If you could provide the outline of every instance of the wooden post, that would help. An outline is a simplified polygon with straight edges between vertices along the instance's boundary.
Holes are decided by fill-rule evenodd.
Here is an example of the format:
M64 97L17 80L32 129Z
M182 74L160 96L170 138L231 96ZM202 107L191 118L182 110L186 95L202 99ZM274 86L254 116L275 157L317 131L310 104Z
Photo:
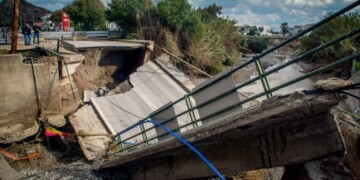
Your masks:
M17 43L18 35L17 37L18 31L19 14L19 10L20 0L14 0L13 16L12 29L12 37L11 52L12 54L16 54L17 52Z

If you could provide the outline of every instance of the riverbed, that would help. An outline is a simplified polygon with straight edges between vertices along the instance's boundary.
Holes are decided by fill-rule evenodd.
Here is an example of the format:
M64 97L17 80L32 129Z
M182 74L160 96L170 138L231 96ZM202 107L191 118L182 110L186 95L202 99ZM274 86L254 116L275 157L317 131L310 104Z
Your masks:
M284 68L267 76L270 88L273 88L290 81L299 77L306 74L302 70L301 66L295 63ZM290 59L290 53L283 54L285 53L278 54L280 53L273 53L268 55L261 59L266 72L277 67L282 64L287 63ZM310 78L308 78L296 83L289 86L273 92L273 95L280 94L278 95L283 95L295 92L296 91L308 90L313 88L314 81ZM264 92L264 89L260 80L253 83L238 90L238 91L247 95L252 96ZM241 77L242 81L239 81L239 79L235 80L237 84L243 82L246 80L254 78L258 76L254 62L238 72L239 73L244 75L241 76L245 76L245 74L249 74L248 78ZM257 99L259 101L266 99L266 96L263 96ZM253 55L247 55L251 57ZM247 73L243 72L247 71Z

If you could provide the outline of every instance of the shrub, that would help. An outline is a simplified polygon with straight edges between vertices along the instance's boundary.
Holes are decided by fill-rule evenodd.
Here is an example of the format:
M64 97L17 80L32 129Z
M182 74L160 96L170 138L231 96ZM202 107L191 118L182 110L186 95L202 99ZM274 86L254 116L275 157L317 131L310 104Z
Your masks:
M221 62L219 61L218 60L215 64L209 67L208 66L208 71L211 75L215 75L219 73L223 70L223 66Z
M355 64L355 68L358 72L360 69L360 62L358 60Z
M309 35L304 37L300 39L300 47L303 52L308 51L335 38L339 37L360 27L360 16L359 12L354 12L340 16L332 20L313 31ZM344 40L332 46L310 56L306 59L319 63L329 63L337 60L345 56L351 55L353 51L360 46L359 42L360 38L360 35L358 34L349 39Z
M252 50L255 53L260 53L267 48L267 42L263 39L254 38L249 40L248 39L247 45L248 49Z
M223 65L230 66L234 66L234 64L235 64L233 59L229 58L227 58L223 61Z

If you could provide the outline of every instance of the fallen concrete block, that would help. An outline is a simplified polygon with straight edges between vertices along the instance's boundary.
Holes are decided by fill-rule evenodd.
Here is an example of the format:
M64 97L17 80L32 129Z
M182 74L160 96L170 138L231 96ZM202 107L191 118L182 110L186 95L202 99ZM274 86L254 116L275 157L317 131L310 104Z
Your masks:
M81 134L85 136L78 136L79 143L82 150L87 160L94 160L100 153L104 152L108 144L112 139L108 136L104 136L104 134L111 134L103 125L100 119L91 105L85 105L77 111L74 115L70 116L70 122L74 129L77 134Z
M22 122L18 121L12 122L8 122L7 125L1 125L0 128L0 143L6 144L22 140L33 135L37 133L39 129L39 127L35 120L28 119L28 120Z
M90 102L90 99L93 98L97 97L99 96L95 93L97 92L92 91L88 91L86 89L83 93L83 102L86 103Z
M22 179L22 177L19 172L18 172L9 165L2 155L0 155L0 179L3 180L17 180Z
M315 88L321 88L325 90L330 90L345 86L351 85L354 83L351 81L338 78L329 78L325 80L318 80L314 85Z
M50 115L46 115L48 121L47 122L51 125L55 127L62 127L66 125L66 121L63 115L64 114L48 114Z

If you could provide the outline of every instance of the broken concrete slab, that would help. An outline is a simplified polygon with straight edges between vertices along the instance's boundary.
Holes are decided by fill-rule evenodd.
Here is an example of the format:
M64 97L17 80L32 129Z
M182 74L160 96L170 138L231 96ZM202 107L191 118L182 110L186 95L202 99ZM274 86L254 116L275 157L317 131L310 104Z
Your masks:
M182 97L186 94L186 91L184 90L170 78L152 62L147 62L146 64L138 68L137 72L133 73L130 77L131 84L134 85L132 89L126 93L109 96L95 98L91 98L92 104L110 131L114 135L146 117L147 117L155 110L172 101L175 101ZM177 114L181 113L187 110L187 106L184 100L173 107ZM186 114L178 118L178 124L181 125L191 122L190 114ZM135 129L121 136L121 140L140 132L140 128L135 128ZM147 133L148 138L156 135L155 131L152 130ZM181 129L181 133L192 128L193 127L189 126ZM146 123L144 127L149 128L154 125ZM143 139L139 136L138 141ZM191 103L195 104L193 99Z
M39 128L34 119L37 117L40 110L44 113L49 112L60 112L61 108L59 92L60 92L58 65L55 57L42 57L40 62L36 62L32 64L23 61L24 57L20 54L10 54L8 55L0 55L0 82L3 86L0 90L0 99L2 103L0 105L0 128L3 129L1 139L0 137L2 143L8 143L21 140L35 134ZM7 134L9 129L13 130L12 134Z
M31 118L27 119L23 119L14 121L9 121L5 123L1 122L0 125L0 143L5 144L20 141L37 133L39 129L39 125L37 124L35 119Z
M23 63L23 58L21 54L0 55L0 82L3 86L0 90L0 99L4 102L0 104L0 117L17 111L21 111L30 104L32 104L32 108L28 108L25 110L33 112L35 118L38 112L35 88L36 85L40 94L41 106L50 111L61 111L59 92L60 91L59 84L57 65L51 62L39 63L34 63L34 73L31 64ZM35 86L35 78L37 83Z
M171 117L175 117L175 110L173 106L167 107L167 105L172 103L173 102L168 102L170 103L166 104L162 107L150 114L151 119L157 122L162 124ZM180 128L179 127L179 124L177 119L175 120L174 120L163 125L166 127L171 130ZM166 131L160 127L157 126L156 128L155 126L156 134L159 136L164 134L168 132ZM171 138L169 137L173 137L169 134L166 135L158 138L158 141L162 141ZM179 131L174 131L175 133L179 133Z
M51 125L55 127L62 127L66 125L66 121L63 114L47 114L46 117L47 118L47 122Z
M353 84L353 81L341 79L339 78L329 78L325 80L318 80L318 81L314 83L314 87L317 88L321 88L325 90L332 90L341 87L351 85Z
M83 102L86 103L90 102L90 99L93 98L98 97L97 93L94 91L89 91L85 90L84 92L83 90Z
M128 92L121 94L114 95L95 98L91 98L91 102L96 111L100 116L104 123L112 134L114 135L119 132L136 123L142 119L146 117L154 110L138 93L134 88ZM121 140L127 138L135 134L140 132L140 128L136 128L121 136ZM155 135L155 131L150 131L149 136ZM144 125L148 128L153 126L149 124ZM139 140L143 140L141 136L138 136Z
M77 134L81 134L85 136L78 136L79 143L82 150L87 160L93 160L98 157L99 153L103 153L106 149L108 144L112 139L104 134L111 134L105 127L102 123L100 119L91 105L85 105L79 109L76 113L70 116L70 122L74 129Z
M64 58L63 57L63 61L61 61L61 77L64 78L69 76L70 75L74 74L76 72L76 68L81 65L85 58L83 55L79 54L75 54L67 55L63 54Z
M328 111L340 101L334 96L306 96L299 99L283 99L271 102L265 106L257 106L230 114L210 123L206 123L199 127L181 134L182 137L193 145L216 167L221 167L219 170L223 175L242 171L296 164L335 155L343 155L345 151L344 142L337 124L332 115ZM192 152L176 139L172 138L117 157L113 160L105 163L100 169L113 168L120 170L126 170L133 179L144 177L151 179L187 179L213 176L213 172Z
M195 100L197 105L203 104L203 103L228 91L231 89L235 88L236 85L232 76L229 76L223 79L219 80L216 84L208 85L216 80L220 78L222 75L227 73L229 71L225 71L220 73L211 79L200 85L193 90L193 92L198 90L206 86L210 85L199 92L195 93L193 96ZM213 113L240 103L241 99L240 94L236 91L229 94L224 95L223 97L215 101L201 107L198 110L201 118L206 118ZM242 109L242 106L238 106L237 108L227 111L212 117L205 121L209 122L223 116L225 114L230 114L238 111Z
M20 174L19 172L18 172L10 166L1 154L0 155L0 179L3 180L18 180L23 178Z
M159 67L173 79L178 82L182 84L189 92L196 87L195 83L192 81L191 81L189 77L176 67L172 64L170 60L170 56L165 56L167 55L163 54L155 60L154 61Z
M174 102L183 97L188 93L182 88L173 80L162 70L158 66L152 62L148 62L136 70L130 77L130 81L131 83L145 101L155 110L172 101ZM180 114L188 109L185 101L184 100L174 105L175 113ZM178 117L178 122L180 126L191 122L190 114L186 114ZM193 127L189 126L180 130L183 132L191 129ZM193 98L190 98L192 104L195 106L195 102ZM199 117L197 111L194 111L196 117Z

